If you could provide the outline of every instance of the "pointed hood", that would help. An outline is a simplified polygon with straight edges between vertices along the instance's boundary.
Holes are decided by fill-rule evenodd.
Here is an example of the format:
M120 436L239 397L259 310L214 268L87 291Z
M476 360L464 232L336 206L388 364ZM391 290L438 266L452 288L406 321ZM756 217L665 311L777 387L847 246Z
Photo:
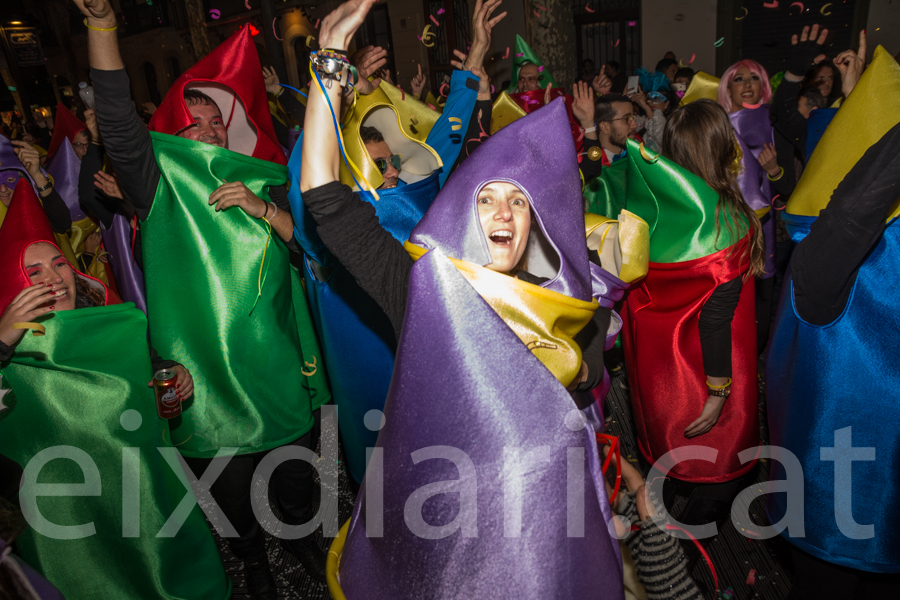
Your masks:
M592 299L592 271L586 249L581 183L575 149L564 100L558 99L546 106L512 123L484 142L449 178L429 210L410 235L410 241L428 249L439 248L449 256L481 266L492 262L478 214L477 197L483 187L493 181L505 181L518 186L528 198L537 227L533 227L526 253L530 274L550 279L540 286L585 302Z
M510 86L506 91L511 94L517 91L518 85L519 73L522 66L528 63L536 64L540 69L539 78L540 88L544 90L549 83L553 89L559 87L556 81L544 64L540 58L521 36L517 34L515 44L515 54L513 58L513 66Z
M7 137L0 135L0 172L14 170L20 173L19 178L24 178L34 187L34 182L30 174L24 166L19 160L10 141ZM17 182L6 182L9 187L14 187L9 183L18 183Z
M229 150L286 166L287 160L274 132L258 55L247 24L178 78L151 119L150 124L151 131L175 135L195 123L182 96L186 88L196 89L212 97L221 111L228 131Z
M571 397L442 253L434 250L415 263L410 276L408 306L377 448L382 453L370 463L366 480L381 475L383 498L370 498L365 481L353 513L340 562L340 586L348 599L397 600L424 598L622 598L622 571L617 541L608 534L610 512L592 428L585 426ZM567 533L567 505L577 506L577 519L584 524L580 532ZM456 519L463 531L436 533ZM367 525L372 532L381 521L381 536L367 537ZM531 451L542 457L535 460L516 459ZM378 512L376 519L366 514L371 508Z
M0 316L4 313L11 302L20 291L32 283L26 273L23 264L24 255L27 248L35 243L44 242L51 244L59 249L53 230L32 186L26 185L21 179L15 190L2 226L0 226L0 247L3 251L0 255ZM100 281L80 273L76 270L76 275L88 280L91 285L102 287L107 305L118 302Z
M48 174L53 178L54 187L60 195L69 209L71 218L73 222L88 218L79 202L78 183L81 163L68 139L63 139L57 151L56 158L47 169Z
M698 71L694 76L684 95L681 100L680 105L683 106L701 98L709 99L718 102L718 90L720 79L702 71Z
M424 143L432 129L440 117L442 112L429 108L428 104L409 95L383 80L377 89L382 91L396 109L400 120L400 124L407 136Z
M360 135L360 127L374 127L381 133L392 153L400 155L401 159L400 179L406 183L415 183L426 178L443 165L436 151L423 142L410 136L404 129L400 113L379 85L372 93L358 98L349 122L343 126L344 147L350 160L357 166L372 189L376 189L384 183L382 175L370 156ZM358 190L345 162L340 162L340 176L341 182Z
M872 146L900 121L900 103L896 102L900 95L900 65L881 45L874 50L872 62L866 69L850 95L844 102L825 131L810 158L785 210L785 216L816 217L827 204L840 183L867 151Z
M523 117L527 114L511 97L506 91L502 91L493 103L490 127L490 131L491 135L495 134L501 129L513 122Z
M55 155L64 140L68 140L71 144L78 132L88 129L86 124L71 113L69 109L60 102L58 102L52 137L47 153L48 164Z

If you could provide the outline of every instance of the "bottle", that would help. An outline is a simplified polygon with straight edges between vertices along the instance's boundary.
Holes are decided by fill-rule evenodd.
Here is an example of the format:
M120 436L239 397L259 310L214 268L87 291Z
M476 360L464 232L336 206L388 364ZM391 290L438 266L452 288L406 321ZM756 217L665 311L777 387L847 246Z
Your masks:
M81 82L79 85L79 94L86 107L91 110L95 110L94 96L94 92L92 87L85 82Z

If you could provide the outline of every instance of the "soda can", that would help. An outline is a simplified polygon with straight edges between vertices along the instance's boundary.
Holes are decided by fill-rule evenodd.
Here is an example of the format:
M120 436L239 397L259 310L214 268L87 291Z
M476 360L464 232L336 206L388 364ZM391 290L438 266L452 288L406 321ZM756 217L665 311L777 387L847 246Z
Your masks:
M155 373L154 378L154 388L156 399L158 414L160 418L166 419L170 419L180 415L182 411L181 402L175 389L176 381L176 374L173 370L167 369L163 369Z

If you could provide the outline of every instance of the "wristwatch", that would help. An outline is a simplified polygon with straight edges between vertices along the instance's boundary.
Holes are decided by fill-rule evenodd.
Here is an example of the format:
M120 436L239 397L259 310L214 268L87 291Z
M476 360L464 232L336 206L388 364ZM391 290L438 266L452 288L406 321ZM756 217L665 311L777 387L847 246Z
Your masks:
M42 193L52 188L53 187L53 183L48 177L47 183L43 186L36 188L38 193Z

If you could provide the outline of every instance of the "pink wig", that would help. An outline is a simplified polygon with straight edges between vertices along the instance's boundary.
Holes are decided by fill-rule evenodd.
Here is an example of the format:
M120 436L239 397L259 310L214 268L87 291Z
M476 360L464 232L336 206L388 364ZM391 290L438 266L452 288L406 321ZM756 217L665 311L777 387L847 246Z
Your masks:
M733 104L730 91L729 86L737 70L742 67L746 67L750 72L760 77L761 83L761 92L760 99L762 103L768 104L771 100L773 94L768 75L764 67L759 63L750 59L746 59L736 63L727 69L721 78L718 90L718 103L725 108L728 113L733 112Z

